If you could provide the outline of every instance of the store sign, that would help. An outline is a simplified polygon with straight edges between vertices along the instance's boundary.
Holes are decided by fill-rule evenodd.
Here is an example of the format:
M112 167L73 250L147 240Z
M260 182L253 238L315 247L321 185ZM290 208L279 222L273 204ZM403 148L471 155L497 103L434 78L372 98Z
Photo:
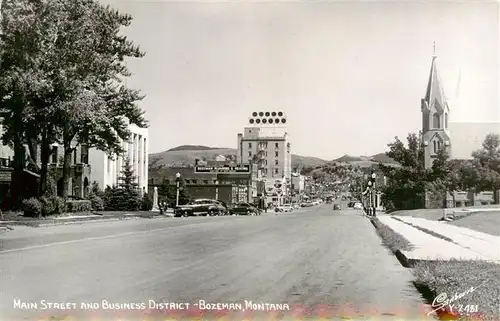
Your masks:
M229 166L231 165L215 166L195 166L194 172L195 174L204 173L210 173L233 174L250 174L250 165L248 164L239 164L241 165L237 165Z

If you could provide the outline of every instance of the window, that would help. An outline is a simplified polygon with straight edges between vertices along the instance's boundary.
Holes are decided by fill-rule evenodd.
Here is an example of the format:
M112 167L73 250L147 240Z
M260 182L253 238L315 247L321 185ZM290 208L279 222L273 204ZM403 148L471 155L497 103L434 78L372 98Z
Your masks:
M275 165L279 165L279 161L277 160L275 160Z
M76 166L77 162L77 152L75 148L73 151L73 162Z
M53 146L52 149L52 163L57 164L58 152L58 148L57 146Z
M80 151L81 149L81 163L84 164L88 164L89 152L88 147L84 145L82 145Z
M250 157L252 156L252 152L250 150L248 153L249 158Z
M440 123L440 115L436 112L435 114L434 112L433 119L433 128L437 129L441 128Z
M435 141L433 141L434 153L437 153L437 142Z
M266 167L268 163L266 159L265 162L264 160Z
M208 180L203 180L204 185L205 184L208 184Z
M277 150L275 153L275 157L279 157L279 153Z
M252 142L248 143L248 148L252 148L252 143L250 143Z
M276 174L280 173L279 172L279 169L276 168L274 172Z
M196 179L192 179L194 180L191 180L193 184L197 184L198 183Z
M279 143L275 143L275 148L278 149L279 147Z
M448 115L449 114L445 113L445 128L448 128Z

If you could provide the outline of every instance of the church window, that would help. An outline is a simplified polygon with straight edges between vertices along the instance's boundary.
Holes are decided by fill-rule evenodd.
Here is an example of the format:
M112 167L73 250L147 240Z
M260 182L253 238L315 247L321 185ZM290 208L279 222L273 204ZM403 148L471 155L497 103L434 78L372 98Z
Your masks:
M445 128L448 128L448 115L449 114L445 113Z
M437 153L437 142L435 141L433 141L434 153Z
M440 115L438 113L434 113L433 118L433 128L437 129L441 128L440 123Z

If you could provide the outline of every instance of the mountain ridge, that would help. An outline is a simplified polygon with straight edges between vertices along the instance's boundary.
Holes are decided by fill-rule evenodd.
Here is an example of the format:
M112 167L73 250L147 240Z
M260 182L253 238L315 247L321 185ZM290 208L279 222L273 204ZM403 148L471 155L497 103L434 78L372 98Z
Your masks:
M221 155L235 160L237 151L235 148L212 147L201 145L181 145L162 152L154 153L149 154L149 168L156 168L182 166L192 166L196 159L201 159L212 160ZM339 158L332 160L327 160L317 157L292 154L292 168L303 167L314 167L321 166L328 163L334 162L347 163L362 166L368 166L374 163L393 163L395 162L384 154L386 153L381 153L371 156L357 156L345 155Z

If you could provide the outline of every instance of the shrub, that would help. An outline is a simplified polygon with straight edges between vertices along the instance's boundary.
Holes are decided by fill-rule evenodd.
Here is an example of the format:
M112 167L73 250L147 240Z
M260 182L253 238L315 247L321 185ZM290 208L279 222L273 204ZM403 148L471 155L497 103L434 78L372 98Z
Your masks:
M56 208L52 198L50 198L45 196L40 198L41 208L42 216L49 216L54 214L56 210Z
M38 199L34 198L30 198L30 199L23 200L22 205L22 209L24 213L24 216L33 217L40 217L42 213L42 205L40 201Z
M88 196L88 200L91 202L91 206L92 210L96 211L100 211L104 210L104 202L102 198L92 191L93 192L90 192Z
M104 195L104 192L101 190L97 181L94 181L91 186L90 193L95 195L102 199Z
M148 193L144 193L142 200L142 202L141 206L142 210L147 211L151 211L153 207L153 199Z
M136 211L140 209L142 205L142 200L139 192L135 190L129 190L122 188L114 187L112 188L106 189L104 197L104 209L108 211Z
M52 197L51 200L53 202L54 206L54 210L55 210L54 214L62 214L67 212L67 207L66 202L62 197L56 196L54 197Z
M80 212L90 212L92 209L91 201L89 200L72 200L66 202L68 212L73 212L71 213Z

